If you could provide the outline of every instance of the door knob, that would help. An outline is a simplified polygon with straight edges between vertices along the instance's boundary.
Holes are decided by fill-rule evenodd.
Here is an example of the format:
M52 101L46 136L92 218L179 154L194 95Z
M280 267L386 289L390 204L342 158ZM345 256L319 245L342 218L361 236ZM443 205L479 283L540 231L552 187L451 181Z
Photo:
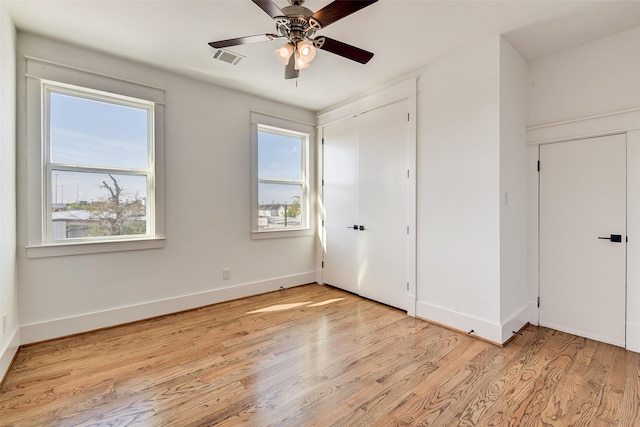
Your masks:
M598 239L609 240L612 242L622 242L622 236L619 234L611 234L610 237L598 237Z
M358 230L358 225L354 225L352 226L348 226L345 228L349 229Z

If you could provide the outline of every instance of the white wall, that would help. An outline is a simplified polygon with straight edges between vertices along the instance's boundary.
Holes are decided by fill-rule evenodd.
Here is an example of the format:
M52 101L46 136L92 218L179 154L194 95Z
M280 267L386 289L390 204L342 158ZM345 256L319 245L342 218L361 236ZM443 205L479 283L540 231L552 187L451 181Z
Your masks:
M417 316L467 332L471 330L479 336L501 344L527 322L526 297L526 226L527 184L525 171L526 144L527 66L518 53L505 41L495 36L428 66L419 79L418 113L418 259Z
M417 315L465 331L473 329L481 336L493 336L490 332L481 329L497 325L500 319L500 179L499 148L500 128L499 63L500 48L498 36L485 41L428 66L419 78L418 93L418 258Z
M511 335L513 330L519 328L528 321L526 304L527 276L527 176L525 172L526 164L526 126L528 99L528 67L525 61L510 44L501 38L500 43L500 218L500 322L503 327L503 341Z
M631 131L628 135L628 226L629 242L628 246L627 309L627 349L640 352L640 276L636 267L640 249L635 247L635 234L640 228L638 212L640 204L640 187L634 183L640 174L640 153L637 130L640 126L640 26L584 45L533 61L529 65L529 108L528 151L530 165L537 160L538 152L536 142L558 141L618 132ZM529 252L528 256L529 274L527 294L530 308L530 321L537 316L534 299L538 294L537 259L537 173L529 173Z
M640 26L554 55L534 60L529 64L530 86L529 96L530 100L528 126L535 126L626 110L640 107L640 85L637 80L640 73Z
M0 316L6 314L7 324L0 327L0 379L3 377L12 359L17 351L20 339L18 324L18 313L16 263L16 233L15 150L15 116L16 112L15 95L15 69L16 65L15 56L16 32L4 4L0 1Z
M315 281L315 236L259 240L251 240L250 161L250 111L254 110L312 123L316 119L312 112L214 86L139 64L20 32L18 36L18 59L29 55L159 87L165 89L165 192L166 248L126 252L29 259L26 255L27 230L25 221L18 220L18 265L20 289L19 302L22 343L30 342L129 321L303 283ZM29 175L25 167L25 116L18 114L18 218L26 218L26 181ZM22 73L24 61L20 59L18 85L19 111L24 111L25 78ZM222 268L231 268L231 280L222 280Z

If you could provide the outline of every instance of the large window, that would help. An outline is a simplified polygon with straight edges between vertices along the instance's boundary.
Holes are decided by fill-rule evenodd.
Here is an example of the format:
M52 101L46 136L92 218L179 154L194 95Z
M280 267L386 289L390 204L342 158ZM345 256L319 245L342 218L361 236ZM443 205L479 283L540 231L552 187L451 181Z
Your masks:
M272 237L297 235L310 229L309 195L310 191L309 174L309 158L312 127L308 125L253 113L254 125L254 186L252 208L254 237L267 236Z
M111 240L152 235L154 214L153 121L153 103L109 94L75 88L46 84L44 88L44 173L46 194L45 213L45 240L51 242L74 240Z
M26 92L25 141L20 143L24 150L26 164L18 181L19 192L25 199L27 229L27 256L31 258L160 248L164 246L164 89L138 82L35 58L29 56L25 61Z

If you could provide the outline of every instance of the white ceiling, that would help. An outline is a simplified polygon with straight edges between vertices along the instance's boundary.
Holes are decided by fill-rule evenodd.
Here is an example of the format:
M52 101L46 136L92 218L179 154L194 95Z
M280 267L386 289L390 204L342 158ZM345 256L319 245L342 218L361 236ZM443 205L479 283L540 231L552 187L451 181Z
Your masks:
M115 0L0 0L4 2L18 29L54 38L161 67L202 80L318 111L391 82L459 49L491 36L501 34L528 60L544 56L640 25L640 1L573 1L517 0L483 1L382 0L317 32L376 53L368 64L362 65L321 50L309 69L301 71L298 80L283 80L283 68L273 56L273 50L283 43L268 42L239 46L229 49L245 58L236 66L212 59L213 50L207 43L215 40L275 32L275 25L269 16L249 0L210 0L206 1L148 0L129 1ZM328 4L330 0L307 0L305 6L314 11ZM281 8L289 4L286 0L273 0Z

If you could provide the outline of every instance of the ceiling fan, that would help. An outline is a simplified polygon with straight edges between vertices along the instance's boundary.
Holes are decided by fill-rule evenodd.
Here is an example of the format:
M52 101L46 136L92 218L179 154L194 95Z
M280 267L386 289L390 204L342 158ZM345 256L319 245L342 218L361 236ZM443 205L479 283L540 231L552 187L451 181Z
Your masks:
M251 0L275 21L277 32L236 38L212 42L208 44L214 48L222 48L258 42L285 39L286 43L274 52L279 61L285 65L285 79L297 78L300 70L307 68L315 57L316 49L321 49L360 63L365 65L373 57L373 53L328 37L322 36L314 37L316 32L335 22L376 2L378 0L336 0L314 13L303 5L306 0L288 0L290 5L281 9L271 0Z

